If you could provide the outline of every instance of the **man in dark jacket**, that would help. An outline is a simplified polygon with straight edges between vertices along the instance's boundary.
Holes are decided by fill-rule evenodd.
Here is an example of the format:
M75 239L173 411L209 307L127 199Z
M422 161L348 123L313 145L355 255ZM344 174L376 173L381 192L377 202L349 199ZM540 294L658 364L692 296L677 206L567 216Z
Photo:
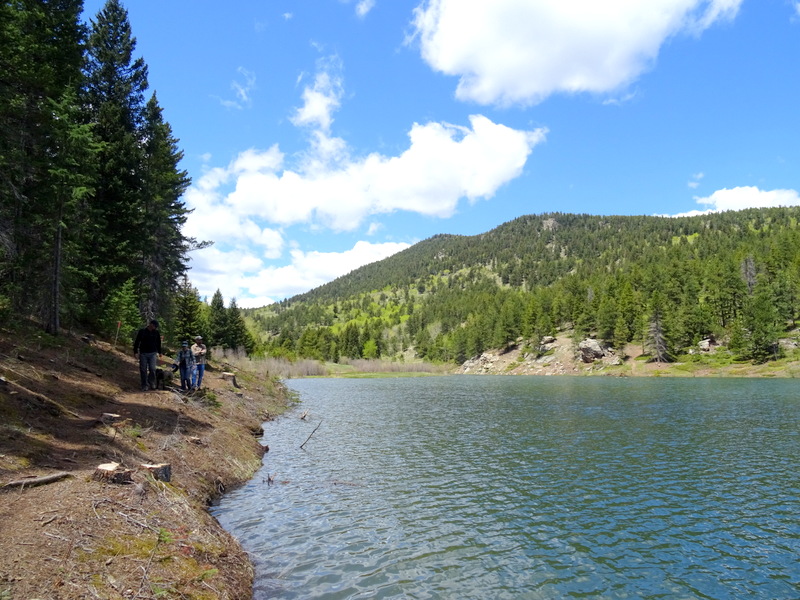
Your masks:
M157 359L161 354L161 337L159 329L158 331L159 324L157 320L151 320L147 326L139 330L135 339L133 348L134 356L139 358L139 364L141 384L142 391L147 391L149 385L149 389L156 389L156 365Z

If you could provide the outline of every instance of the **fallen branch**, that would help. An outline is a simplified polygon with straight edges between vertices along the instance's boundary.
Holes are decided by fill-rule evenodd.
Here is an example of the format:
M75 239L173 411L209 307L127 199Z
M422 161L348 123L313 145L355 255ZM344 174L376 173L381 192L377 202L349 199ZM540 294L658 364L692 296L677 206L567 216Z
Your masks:
M69 476L71 474L67 472L61 472L50 475L32 478L11 481L3 485L1 489L17 487L23 487L34 486L54 482Z
M308 437L303 444L299 445L301 450L310 439L321 425L323 421L320 421L320 422L317 426L311 433Z

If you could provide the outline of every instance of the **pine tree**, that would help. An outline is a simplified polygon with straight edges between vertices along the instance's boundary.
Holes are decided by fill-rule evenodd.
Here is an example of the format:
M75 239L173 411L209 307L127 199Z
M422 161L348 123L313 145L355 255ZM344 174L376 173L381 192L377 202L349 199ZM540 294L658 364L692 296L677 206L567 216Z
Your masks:
M41 316L46 328L54 333L58 330L60 313L61 237L65 224L72 226L74 204L84 183L80 178L86 162L67 153L73 150L78 157L87 132L76 130L74 97L81 80L80 70L85 29L79 20L82 4L80 0L19 0L0 3L0 167L0 302L4 295L18 312L33 311ZM79 161L78 168L67 174L72 159Z
M651 360L659 363L666 362L672 362L673 358L668 340L668 336L663 296L659 292L655 292L651 301L651 312L647 331L645 335L645 347L651 356Z
M196 335L204 335L201 316L202 312L202 306L197 289L192 286L188 278L185 275L175 294L173 304L174 308L171 323L171 328L175 342L179 343L185 340L191 342Z
M227 311L224 305L224 300L220 290L217 289L211 300L209 315L209 346L224 346L229 336L228 331L229 327Z
M227 313L227 336L225 346L237 350L244 349L248 354L252 352L256 343L248 330L243 315L238 307L236 299L232 297Z
M144 150L142 175L143 211L144 226L140 232L140 245L142 277L141 312L147 317L161 313L180 278L187 271L189 250L207 246L184 236L181 230L189 212L181 198L190 183L187 173L178 166L183 154L179 149L169 124L165 122L155 93L145 107L143 128Z
M109 292L135 274L138 282L142 277L142 249L144 232L154 224L145 221L143 175L144 150L141 143L144 120L144 94L148 86L146 66L142 58L133 59L136 44L126 11L118 0L108 0L92 25L87 48L84 101L96 135L104 144L98 160L99 169L94 192L90 199L88 220L83 239L83 254L94 258L87 264L85 285L89 293L89 303L101 301Z
M100 323L101 327L100 331L108 337L124 343L131 342L134 334L140 322L140 317L137 304L134 282L130 279L106 298L102 309Z

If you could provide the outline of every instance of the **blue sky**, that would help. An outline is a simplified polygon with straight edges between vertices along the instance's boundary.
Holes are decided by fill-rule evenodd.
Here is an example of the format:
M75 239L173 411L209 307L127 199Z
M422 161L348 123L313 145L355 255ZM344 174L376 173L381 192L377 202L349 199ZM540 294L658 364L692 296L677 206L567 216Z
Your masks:
M238 0L225 4L204 0L123 0L137 41L136 53L149 65L149 81L186 156L182 164L194 181L184 199L193 210L184 232L215 244L192 255L190 279L204 297L219 289L241 307L261 306L301 293L438 233L474 235L522 215L556 211L572 213L678 215L761 206L800 204L800 0ZM105 2L85 0L86 20L93 19Z

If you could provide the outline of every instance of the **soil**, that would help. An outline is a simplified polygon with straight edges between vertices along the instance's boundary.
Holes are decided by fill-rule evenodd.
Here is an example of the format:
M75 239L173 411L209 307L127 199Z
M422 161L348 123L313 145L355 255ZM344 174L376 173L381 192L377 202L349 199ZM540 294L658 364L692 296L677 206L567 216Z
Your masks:
M207 508L221 493L248 480L260 466L265 449L259 441L262 424L286 408L286 392L278 382L238 371L235 383L220 376L226 364L209 364L201 390L185 394L173 389L139 392L138 365L129 349L71 335L51 337L26 324L13 331L0 329L0 570L0 599L147 599L152 598L251 599L253 572L250 560L237 543L209 514ZM131 483L116 484L93 478L97 465L118 462L121 470L130 470ZM159 482L141 464L170 464L171 480ZM53 482L37 484L36 477L65 474Z

